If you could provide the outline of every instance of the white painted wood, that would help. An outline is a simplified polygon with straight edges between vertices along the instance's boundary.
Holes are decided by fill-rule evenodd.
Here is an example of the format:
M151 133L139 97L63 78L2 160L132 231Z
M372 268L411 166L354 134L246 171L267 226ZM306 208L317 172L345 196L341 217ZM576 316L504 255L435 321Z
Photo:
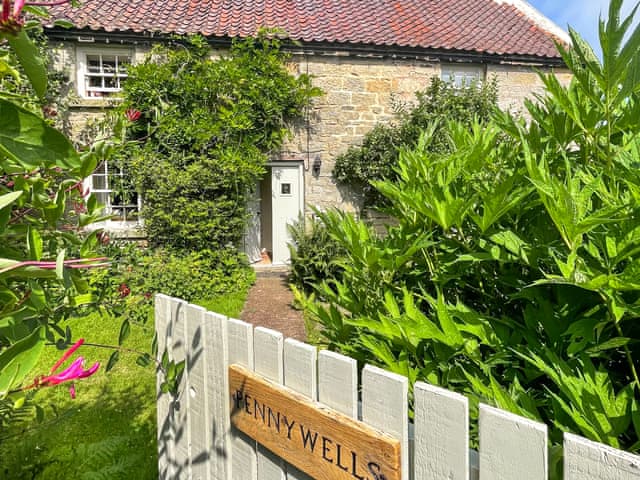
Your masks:
M172 403L170 394L160 392L160 387L164 378L159 364L165 351L170 348L172 325L170 319L170 304L171 298L158 293L155 297L155 330L157 337L158 348L156 356L157 364L156 370L157 388L157 439L159 480L169 480L174 478L174 471L171 460L174 453L174 434L173 415L171 411Z
M282 333L263 327L256 327L254 330L254 371L269 380L280 384L284 384L284 358L283 347L284 339Z
M469 480L468 399L463 396L450 391L421 382L417 382L414 386L414 397L415 401L414 412L415 437L414 444L414 474L416 479L425 480Z
M185 367L178 386L178 396L174 400L174 416L176 424L175 433L175 443L174 464L176 477L191 477L191 465L189 461L191 457L189 412L190 406L190 397L187 390L188 378L188 371ZM181 300L173 299L170 304L171 320L173 325L171 346L173 361L178 362L186 361L186 354L188 346L187 329L187 303Z
M242 433L232 428L230 440L231 447L230 454L231 458L230 460L231 470L228 477L231 480L242 479L257 480L256 442ZM250 324L234 319L229 319L228 324L228 340L229 344L228 355L228 363L232 364L236 363L252 370L254 365L253 336L253 328ZM227 401L231 402L228 396Z
M262 327L258 327L254 329L254 360L255 372L260 374L267 379L280 384L284 384L283 336L280 332ZM286 477L284 461L259 444L257 457L258 469L258 480L284 480Z
M208 403L207 393L208 387L207 382L208 378L207 371L209 350L204 327L204 322L206 310L199 306L188 304L186 308L186 369L187 373L186 394L189 399L189 409L187 417L189 424L189 447L190 453L189 462L191 480L203 480L212 478L209 458L212 439L209 427L211 423L210 410Z
M357 362L353 359L337 353L326 350L321 350L318 355L318 399L321 403L338 411L343 414L357 419L358 415L358 381Z
M382 431L399 440L401 448L401 464L402 480L410 479L409 464L408 439L408 379L399 375L366 364L362 374L362 420L369 425Z
M272 174L272 214L273 256L272 260L274 264L284 264L289 262L290 256L288 245L292 240L287 225L298 220L300 213L304 211L303 198L303 192L304 186L302 164L284 165L280 161L278 165L273 164L271 168Z
M312 400L317 400L317 348L290 338L285 340L284 347L284 382L286 386ZM294 466L286 464L287 480L312 480L311 477L298 470Z
M640 457L569 433L564 433L564 480L640 480Z
M254 369L253 331L252 325L242 321L230 318L228 321L228 338L229 344L228 353L229 357L228 360L229 364L238 364L251 370Z
M261 230L261 182L256 182L253 190L249 198L247 209L248 220L246 226L243 239L243 248L244 252L247 256L250 263L254 263L261 260L261 249L262 245Z
M284 478L283 461L262 449L258 466L255 442L236 431L231 431L229 419L228 363L238 363L292 389L350 416L357 417L357 373L355 360L327 351L317 352L314 347L289 339L285 343L280 333L260 327L254 331L251 325L215 314L164 295L156 295L155 300L155 326L158 337L158 362L166 349L172 361L188 360L177 400L159 391L163 376L158 370L158 455L160 479L268 480ZM547 426L485 405L480 405L479 433L481 450L478 455L467 449L468 402L463 396L419 382L415 385L415 459L415 472L408 466L407 379L368 365L362 373L362 418L365 423L401 440L403 479L428 480L438 478L448 479L508 480L547 480ZM640 480L640 457L570 434L565 434L564 480ZM308 480L307 476L291 468L286 480ZM479 460L470 459L472 452Z
M542 424L480 403L479 412L479 434L480 480L546 480L548 475L547 434L547 426Z
M289 338L284 341L284 384L288 387L312 400L317 400L317 348L294 339Z
M205 345L207 352L206 358L207 370L206 375L207 403L211 417L207 426L211 440L209 452L209 460L211 475L214 480L231 480L230 469L226 467L231 454L230 433L229 398L228 374L227 370L228 362L228 341L227 318L218 314L207 312L204 319Z

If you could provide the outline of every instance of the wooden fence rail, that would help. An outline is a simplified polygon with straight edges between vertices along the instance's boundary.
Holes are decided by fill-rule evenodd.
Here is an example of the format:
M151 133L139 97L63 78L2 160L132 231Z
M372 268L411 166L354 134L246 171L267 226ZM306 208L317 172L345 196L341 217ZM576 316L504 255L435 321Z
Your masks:
M402 480L548 480L547 426L486 405L479 405L479 448L477 453L469 450L469 426L468 401L464 396L418 381L414 386L414 418L410 423L408 412L408 379L372 366L365 366L359 377L355 360L290 339L285 339L281 333L209 312L199 307L159 294L155 300L155 319L159 345L158 360L165 350L174 361L187 360L177 399L158 390L158 427L159 479L268 480L301 480L311 478L231 426L228 366L235 363L271 381L289 388L340 413L358 420L400 441ZM572 434L564 434L564 480L640 480L640 457L602 445Z

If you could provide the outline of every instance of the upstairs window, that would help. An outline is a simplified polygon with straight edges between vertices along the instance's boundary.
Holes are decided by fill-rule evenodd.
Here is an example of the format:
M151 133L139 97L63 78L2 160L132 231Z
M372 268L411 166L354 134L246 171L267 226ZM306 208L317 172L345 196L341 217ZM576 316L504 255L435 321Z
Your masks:
M472 84L481 82L484 78L484 70L482 66L470 64L443 64L441 71L441 79L448 83L452 83L457 88L462 88Z
M132 55L128 49L82 49L78 49L78 94L84 98L94 98L117 97L127 76L127 70L131 62Z

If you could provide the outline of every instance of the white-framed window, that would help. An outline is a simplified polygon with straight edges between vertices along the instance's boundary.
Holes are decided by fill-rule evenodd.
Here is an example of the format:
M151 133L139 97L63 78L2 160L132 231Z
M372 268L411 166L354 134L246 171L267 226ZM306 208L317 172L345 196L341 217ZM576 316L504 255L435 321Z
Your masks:
M109 223L113 226L119 224L124 226L141 223L140 213L142 205L141 199L132 181L123 168L118 166L114 162L102 161L91 176L84 180L84 187L94 194L99 204L104 206L103 214L111 217Z
M441 79L448 83L452 83L457 88L463 88L464 86L468 86L474 83L478 84L484 80L484 70L483 66L475 64L443 64L441 68Z
M132 50L124 48L98 47L87 48L77 47L77 76L78 94L83 98L100 98L117 97L122 88L124 81L127 77L127 70L132 60Z

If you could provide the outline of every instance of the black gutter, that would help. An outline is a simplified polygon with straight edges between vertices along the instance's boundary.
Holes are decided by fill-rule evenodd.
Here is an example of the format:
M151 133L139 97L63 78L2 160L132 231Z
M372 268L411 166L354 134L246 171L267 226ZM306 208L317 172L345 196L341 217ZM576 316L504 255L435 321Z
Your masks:
M535 66L550 67L565 67L564 61L559 56L554 58L531 55L511 54L493 54L480 52L440 49L431 49L419 47L407 47L392 45L375 45L359 43L313 42L288 41L284 39L282 48L294 54L315 55L334 55L345 54L349 56L388 59L413 59L428 62L461 62L499 64L511 63ZM93 43L119 44L126 45L151 45L155 43L164 43L175 42L177 36L173 34L146 32L120 31L108 32L103 30L81 29L66 29L58 27L44 27L44 32L51 41L68 41L88 44ZM208 43L215 48L228 48L231 44L233 38L227 37L207 37Z

